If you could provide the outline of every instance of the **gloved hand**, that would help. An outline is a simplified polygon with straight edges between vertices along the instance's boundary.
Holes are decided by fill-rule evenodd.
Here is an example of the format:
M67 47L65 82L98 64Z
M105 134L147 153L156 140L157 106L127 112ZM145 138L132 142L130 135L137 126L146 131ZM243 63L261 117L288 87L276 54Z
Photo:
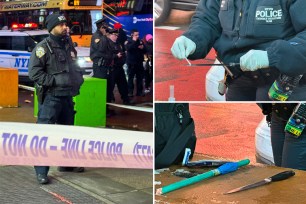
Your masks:
M174 57L181 60L187 58L190 54L194 53L195 49L196 49L196 45L193 41L188 38L184 36L181 36L177 38L176 39L172 46L171 51Z
M268 68L269 66L269 62L268 58L267 51L257 50L251 50L244 55L240 57L240 67L242 71L255 71L262 68Z

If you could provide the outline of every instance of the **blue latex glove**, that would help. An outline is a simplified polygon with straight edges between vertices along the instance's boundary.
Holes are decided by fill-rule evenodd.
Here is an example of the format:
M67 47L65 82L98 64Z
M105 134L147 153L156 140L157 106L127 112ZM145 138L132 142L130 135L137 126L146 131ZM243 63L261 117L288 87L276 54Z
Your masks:
M255 71L262 68L268 68L269 66L269 62L268 58L267 51L257 50L251 50L244 55L240 57L240 67L242 71Z
M196 45L193 41L188 38L184 36L181 36L177 38L176 39L172 46L171 51L174 57L181 60L187 58L190 54L194 53L195 49L196 49Z

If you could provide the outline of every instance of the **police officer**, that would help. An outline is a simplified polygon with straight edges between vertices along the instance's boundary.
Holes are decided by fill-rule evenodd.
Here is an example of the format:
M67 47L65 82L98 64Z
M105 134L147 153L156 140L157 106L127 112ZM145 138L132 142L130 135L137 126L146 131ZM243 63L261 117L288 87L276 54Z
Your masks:
M47 17L46 22L47 28L50 33L49 37L38 43L31 54L29 66L29 78L35 82L39 105L37 124L55 124L74 125L74 104L71 97L78 95L80 87L84 80L83 79L81 70L77 63L76 57L72 45L68 42L66 21L65 17L58 14L52 14ZM37 179L40 184L44 184L48 183L48 179L47 175L49 170L49 166L34 166L37 175ZM74 168L72 167L60 167L59 171L73 171L80 172L85 171L83 167Z
M126 42L127 58L126 62L128 66L128 82L129 96L131 97L133 96L134 86L134 78L136 74L137 93L135 94L138 96L144 96L143 89L143 84L144 70L143 63L144 59L144 55L146 52L146 48L143 43L139 38L139 31L135 29L134 28L131 32L131 38Z
M144 42L147 50L146 55L147 58L145 66L145 93L149 93L151 91L150 89L151 83L153 79L153 37L151 34L147 34L144 39L146 40Z
M183 35L176 39L171 49L173 55L179 59L200 59L205 57L212 47L217 51L217 56L224 64L235 63L240 63L240 65L229 67L234 77L227 76L227 81L228 89L226 95L226 100L233 101L254 101L252 100L265 101L270 100L268 96L268 91L272 84L280 73L293 77L305 74L306 52L306 32L305 34L306 25L305 0L281 0L277 1L255 0L224 0L220 1L210 0L201 0L199 3L189 28ZM306 99L305 75L304 75L295 89L289 100L293 101Z
M90 57L93 62L93 77L99 78L108 80L107 81L107 102L111 102L113 99L112 91L110 88L109 80L109 76L113 63L113 59L112 46L110 41L107 36L108 28L108 26L104 19L101 19L96 22L97 30L93 35L91 40L90 53Z
M288 119L292 116L295 118L297 114L294 110L298 110L299 106L295 103L273 103L275 104L268 103L260 104L263 111L263 114L267 115L267 120L270 124L271 136L271 141L273 153L274 161L275 165L278 166L303 170L306 170L306 130L302 131L301 135L294 134L290 132L288 128L291 120ZM306 109L302 108L298 113L298 114L306 116ZM300 121L305 125L305 120Z
M115 29L119 30L119 35L117 41L122 47L123 51L125 51L125 47L124 43L126 42L127 38L126 32L123 30L122 25L118 22L116 22L113 27Z
M114 89L116 83L124 105L131 105L130 98L129 100L128 93L128 87L127 82L123 68L124 63L125 65L126 58L125 53L120 43L121 42L117 42L118 37L120 33L118 29L110 29L109 32L108 38L112 41L111 42L113 49L113 59L114 63L109 77L109 82L111 93L113 94Z

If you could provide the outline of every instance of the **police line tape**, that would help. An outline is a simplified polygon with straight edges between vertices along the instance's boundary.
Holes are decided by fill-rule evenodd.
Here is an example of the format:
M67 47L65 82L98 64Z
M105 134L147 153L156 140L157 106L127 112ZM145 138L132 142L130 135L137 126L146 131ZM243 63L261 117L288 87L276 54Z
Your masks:
M22 85L19 84L18 87L26 90L33 91L34 93L35 89L34 87L33 87Z
M117 107L122 108L133 110L145 112L148 112L153 113L153 108L143 107L135 106L123 105L112 103L107 103L108 105ZM18 85L18 87L26 90L33 91L34 93L35 89L34 87L33 87L22 85Z
M0 165L33 165L42 166L46 165L51 166L68 166L99 167L126 168L153 169L153 132L148 132L132 131L74 126L24 123L6 122L0 122Z
M108 105L117 107L122 108L133 110L145 112L148 112L153 113L153 108L143 107L135 106L123 105L112 103L107 103Z

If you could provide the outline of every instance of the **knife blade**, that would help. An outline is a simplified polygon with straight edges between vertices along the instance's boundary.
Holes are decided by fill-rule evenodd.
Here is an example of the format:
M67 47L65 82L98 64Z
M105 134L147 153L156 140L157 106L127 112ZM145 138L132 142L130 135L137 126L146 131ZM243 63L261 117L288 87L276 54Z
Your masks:
M215 64L217 63L200 64L191 64L189 60L186 57L185 60L189 63L185 66L223 66L223 67L229 75L230 75L233 79L234 75L230 70L228 67L231 67L238 66L241 64L239 63L233 63L225 64L221 63Z
M287 179L295 175L295 172L291 170L292 171L286 171L282 172L260 181L255 183L246 185L241 187L236 188L225 193L223 194L230 194L246 190L250 189L267 184L269 184L269 183L283 180Z
M185 66L228 66L226 67L238 66L241 64L239 63L231 63L227 64L217 63L203 63L201 64L188 64Z

